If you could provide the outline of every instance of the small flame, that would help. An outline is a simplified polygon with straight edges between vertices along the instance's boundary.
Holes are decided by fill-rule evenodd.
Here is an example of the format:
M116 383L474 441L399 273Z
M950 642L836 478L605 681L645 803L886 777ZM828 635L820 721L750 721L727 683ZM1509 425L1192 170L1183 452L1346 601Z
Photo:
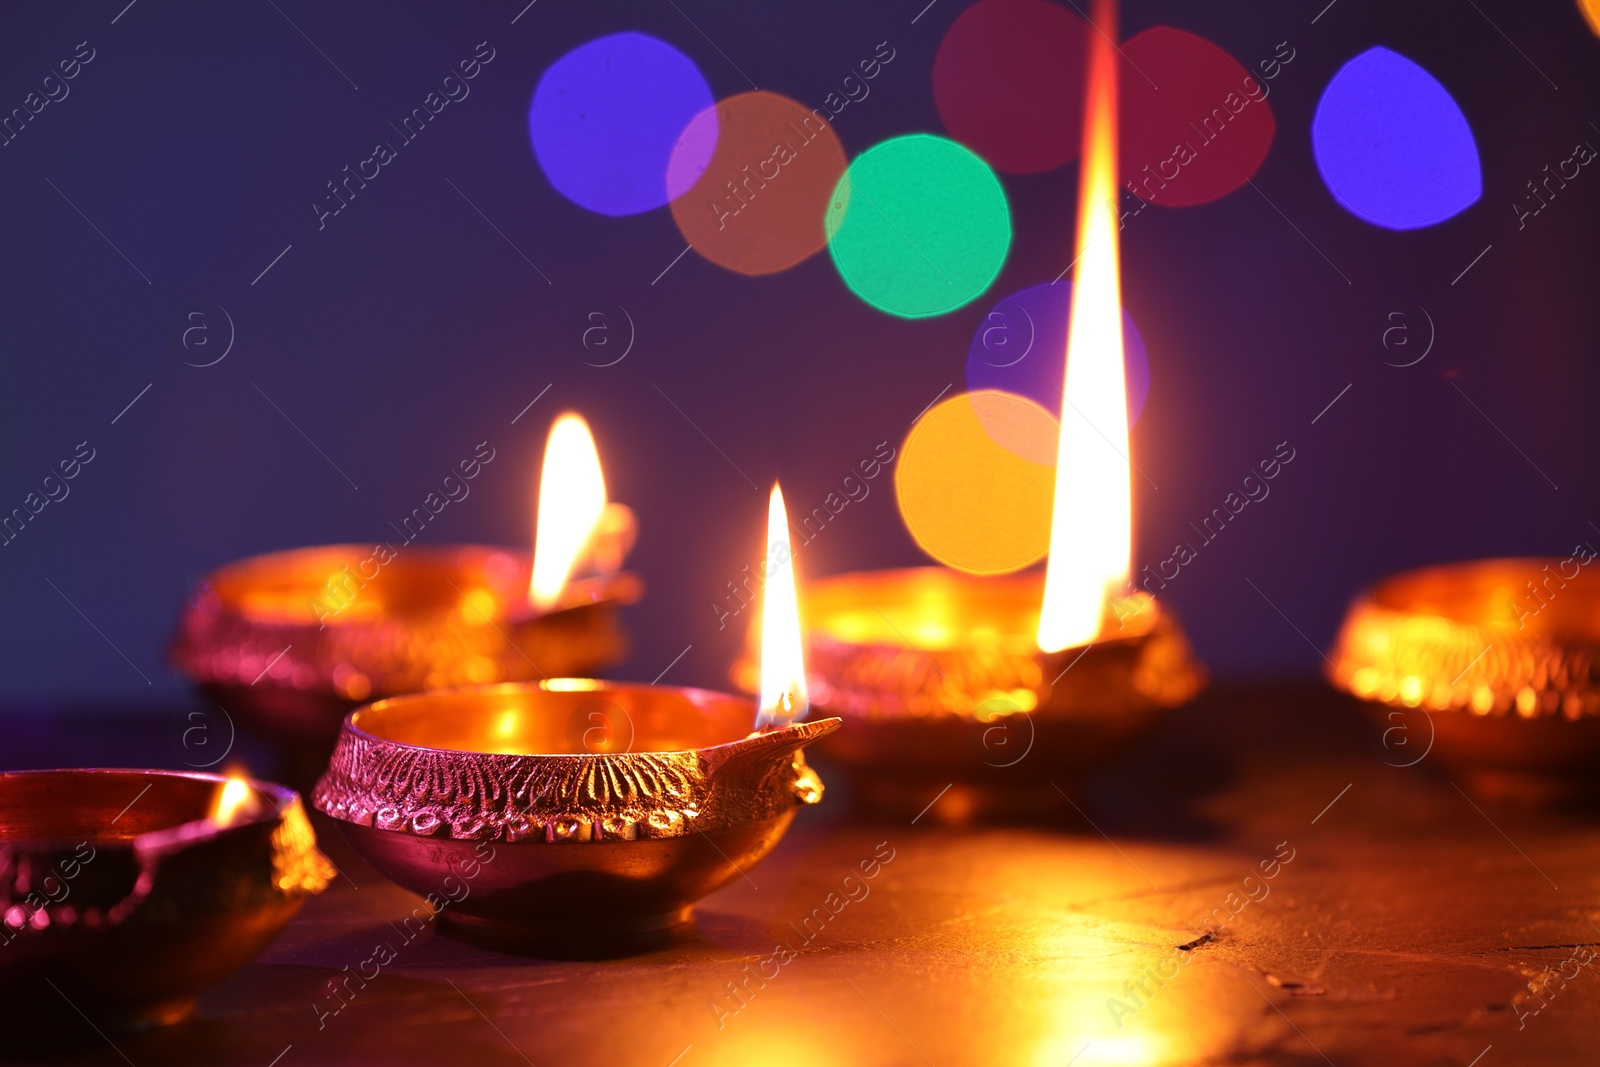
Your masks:
M544 456L539 489L530 601L539 610L548 610L557 604L569 578L584 558L596 530L607 512L606 489L597 450L589 427L581 416L568 412L558 417L551 429Z
M1127 584L1132 548L1131 486L1118 249L1117 119L1116 16L1114 0L1096 0L1096 34L1091 35L1077 237L1077 275L1071 308L1049 555L1037 643L1047 653L1093 641L1101 628L1107 598Z
M252 816L260 809L260 803L253 788L246 777L239 774L229 774L225 781L217 789L208 818L220 827L226 828Z
M776 483L770 496L767 537L768 555L766 560L761 621L761 668L757 728L786 725L805 716L809 709L794 575L787 518L781 489Z

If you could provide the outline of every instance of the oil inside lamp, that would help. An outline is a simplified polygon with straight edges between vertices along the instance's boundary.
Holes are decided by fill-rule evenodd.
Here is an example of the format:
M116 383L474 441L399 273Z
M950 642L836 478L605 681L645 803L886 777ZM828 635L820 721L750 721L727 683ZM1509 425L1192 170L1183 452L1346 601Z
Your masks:
M760 688L756 724L758 729L780 728L806 716L809 706L802 649L798 608L787 517L781 487L775 483L769 499L767 538L768 551L761 618L760 661Z
M1114 2L1102 0L1096 8L1098 34L1091 39L1076 247L1078 272L1070 313L1050 543L1037 643L1047 654L1094 641L1101 630L1109 598L1126 585L1130 569L1132 534L1129 444L1119 272L1116 142L1117 83Z

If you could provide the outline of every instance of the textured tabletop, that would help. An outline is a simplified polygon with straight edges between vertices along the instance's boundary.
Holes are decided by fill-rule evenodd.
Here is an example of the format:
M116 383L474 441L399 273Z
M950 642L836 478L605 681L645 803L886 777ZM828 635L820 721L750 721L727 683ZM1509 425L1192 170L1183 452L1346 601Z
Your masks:
M318 816L318 834L345 876L303 910L260 960L203 995L194 1020L163 1031L105 1036L71 1010L8 1038L0 1060L121 1064L501 1063L678 1065L967 1064L1481 1064L1595 1062L1600 978L1589 965L1600 939L1600 816L1509 810L1468 798L1426 757L1413 767L1375 742L1351 705L1313 685L1220 688L1167 722L1148 746L1093 784L1081 806L1065 798L1031 826L948 829L937 825L938 807L914 824L855 816L837 773L822 808L804 811L776 853L700 905L697 924L669 946L621 960L550 960L503 955L441 937L417 898L382 880ZM44 725L23 716L11 765L41 765L96 717ZM136 737L172 739L127 716L93 732L112 754L138 752Z

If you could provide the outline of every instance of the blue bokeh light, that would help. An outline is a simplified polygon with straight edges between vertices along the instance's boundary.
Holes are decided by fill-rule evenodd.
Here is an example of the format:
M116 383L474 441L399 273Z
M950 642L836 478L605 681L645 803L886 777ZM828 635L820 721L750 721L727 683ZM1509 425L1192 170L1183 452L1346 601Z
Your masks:
M669 186L668 167L676 142L696 116L714 105L709 86L692 60L662 40L636 32L623 32L595 39L566 53L547 69L537 85L527 115L534 153L551 184L568 199L593 211L612 216L630 215L660 207L687 189ZM716 141L714 118L707 138L702 122L693 151L705 154L695 172L710 160Z
M1412 60L1378 45L1350 60L1332 77L1318 104L1311 126L1313 150L1319 171L1335 199L1358 218L1389 229L1406 230L1435 225L1459 213L1478 200L1482 191L1481 163L1472 132L1459 106L1440 82Z
M1066 348L1072 289L1071 282L1045 283L1015 292L998 302L979 325L969 350L966 372L969 392L994 388L1032 399L1056 416L1062 409ZM1145 345L1130 315L1123 310L1124 360L1130 427L1143 410L1149 387L1149 369Z

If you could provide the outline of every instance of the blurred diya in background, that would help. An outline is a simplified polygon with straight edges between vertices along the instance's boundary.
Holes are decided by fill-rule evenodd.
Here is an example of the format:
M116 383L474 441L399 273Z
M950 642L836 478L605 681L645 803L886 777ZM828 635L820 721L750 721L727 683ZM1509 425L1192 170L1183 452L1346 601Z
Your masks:
M957 824L985 818L1025 818L1060 811L1061 795L1135 746L1168 710L1192 700L1206 680L1175 617L1147 594L1111 600L1093 643L1044 653L1036 640L1046 576L1036 572L988 578L931 567L837 575L805 583L800 606L808 631L807 656L812 706L843 719L846 727L820 744L818 750L850 771L865 806ZM733 668L735 684L752 689L752 659L747 656Z
M1597 552L1585 543L1569 557L1473 561L1406 572L1381 581L1351 604L1337 640L1327 675L1332 684L1366 702L1383 737L1386 762L1412 767L1432 753L1474 792L1488 797L1540 801L1595 796L1600 764L1600 577L1591 565Z
M174 1022L191 1014L196 993L244 966L267 946L309 895L320 892L336 872L319 850L297 793L280 785L220 775L159 771L90 769L0 773L0 981L0 1016L37 1027L40 1013L71 1014L74 1008L107 1028L138 1028Z
M761 693L754 720L747 699L701 690L570 678L417 694L375 703L348 716L327 771L312 796L316 808L335 819L358 853L393 881L428 898L443 928L463 938L504 948L582 955L631 951L688 920L695 901L740 876L775 847L800 807L820 802L823 785L802 756L803 747L838 728L839 719L801 723L808 709L792 578L785 574L768 585ZM775 536L787 536L781 494L773 489L768 530Z
M268 554L229 564L210 574L184 608L171 650L172 663L213 701L282 740L328 743L346 712L370 700L398 694L447 687L595 673L623 659L628 647L616 610L643 594L640 579L620 569L637 530L631 509L608 501L594 438L580 416L565 413L552 426L541 472L534 552L475 545L413 545L410 518L398 544L320 546ZM480 448L479 458L461 463L462 479L474 478L485 461Z
M1132 537L1128 412L1117 239L1115 33L1098 19L1115 21L1110 4L1100 4L1096 21L1103 33L1092 41L1076 260L1077 277L1068 324L1066 362L1045 571L1005 575L1033 558L975 575L936 568L843 575L807 584L802 600L815 704L845 719L846 727L820 749L858 772L858 788L867 803L954 822L985 816L1032 816L1062 808L1057 789L1067 789L1126 750L1167 710L1194 697L1205 679L1175 618L1145 591L1128 595ZM965 450L957 447L917 470L906 457L896 469L897 495L918 542L929 547L906 501L937 500L941 486L907 487L907 479L941 480L966 502L927 507L921 517L949 526L956 538L980 538L1014 551L988 506L1009 506L1010 488L964 467ZM945 406L972 405L967 422L984 425L1009 394L988 392L953 398ZM749 657L733 668L735 684L750 688L752 676Z

